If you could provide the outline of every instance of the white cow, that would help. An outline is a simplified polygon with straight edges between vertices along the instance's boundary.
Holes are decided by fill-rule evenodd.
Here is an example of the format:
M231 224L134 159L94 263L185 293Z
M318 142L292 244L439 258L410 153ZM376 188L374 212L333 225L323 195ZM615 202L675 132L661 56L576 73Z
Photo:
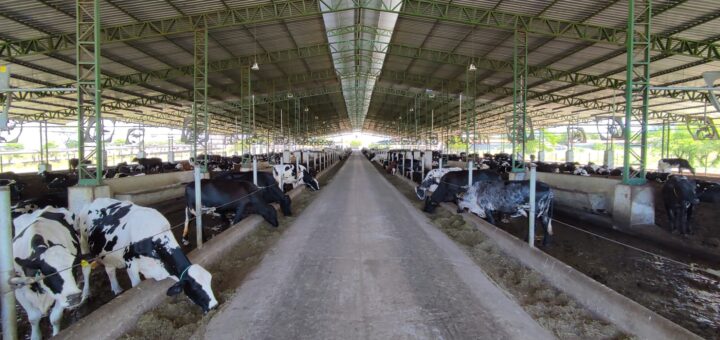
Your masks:
M116 278L116 268L126 268L133 288L141 282L140 273L146 278L152 278L159 281L169 277L177 282L167 290L167 295L172 296L184 291L189 298L206 312L218 305L211 288L212 275L200 265L192 264L183 252L172 234L168 220L156 210L139 206L127 201L120 201L108 198L99 198L83 208L77 222L81 232L81 246L84 252L100 258L99 262L104 265L114 293L119 294L122 290Z
M419 186L416 187L416 195L420 200L424 200L428 193L431 193L435 191L442 177L446 174L450 172L458 171L462 171L463 169L456 167L448 167L450 168L434 169L430 170L425 177Z
M72 267L81 263L78 231L73 227L74 217L66 208L47 207L32 213L21 215L14 220L15 234L13 241L14 267L17 277L10 281L21 286L15 292L18 301L25 310L32 328L31 339L38 340L42 338L39 321L51 307L50 320L55 336L60 330L60 323L64 309L77 307L88 297L90 266L81 266L84 280L82 292L77 286Z
M296 169L295 164L279 164L273 166L273 175L281 190L284 190L284 184L292 184L293 188L297 187L304 184L313 191L320 190L319 182L309 172L304 165L298 165L299 172Z

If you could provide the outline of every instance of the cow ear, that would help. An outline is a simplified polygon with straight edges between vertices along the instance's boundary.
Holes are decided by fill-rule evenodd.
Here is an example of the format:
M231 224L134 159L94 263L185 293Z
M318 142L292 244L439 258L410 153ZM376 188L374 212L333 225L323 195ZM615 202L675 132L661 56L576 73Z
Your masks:
M18 257L15 257L15 262L19 265L24 268L29 269L39 270L40 268L39 264L36 261L28 259L22 259Z
M178 281L168 289L166 293L168 297L169 296L174 296L182 292L183 288L183 283L182 281Z

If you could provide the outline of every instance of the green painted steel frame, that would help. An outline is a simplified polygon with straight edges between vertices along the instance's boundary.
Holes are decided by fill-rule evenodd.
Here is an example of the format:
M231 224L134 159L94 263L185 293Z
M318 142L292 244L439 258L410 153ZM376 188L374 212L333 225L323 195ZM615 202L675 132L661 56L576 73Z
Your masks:
M100 33L101 21L99 0L76 0L76 29L77 35L76 48L77 60L76 65L78 94L77 98L78 140L78 157L80 161L77 169L78 173L78 184L82 186L96 186L102 184L104 164L103 151L102 95ZM95 143L85 144L86 131L92 125L95 130ZM94 164L86 164L84 160L95 157ZM94 173L88 168L93 165L95 169Z
M208 109L208 30L204 27L194 31L194 55L193 90L192 121L192 158L197 161L199 143L204 150L203 154L205 158L201 168L203 172L207 172L207 159L210 129L210 113Z
M512 145L512 172L524 172L524 166L523 162L526 155L526 145L527 133L526 129L527 113L527 97L528 93L527 88L528 67L527 60L528 49L527 38L527 33L519 29L514 32L513 39L513 104L512 129L508 133L511 139Z
M633 185L639 185L647 183L645 177L647 157L647 130L649 97L651 50L652 44L650 34L651 30L652 0L628 0L627 39L626 38L627 58L625 98L626 102L625 111L625 139L624 144L622 180L624 184ZM639 97L641 102L637 113L634 107L634 97ZM633 126L640 129L636 132L632 130ZM636 4L641 7L636 9ZM634 165L637 169L631 169Z

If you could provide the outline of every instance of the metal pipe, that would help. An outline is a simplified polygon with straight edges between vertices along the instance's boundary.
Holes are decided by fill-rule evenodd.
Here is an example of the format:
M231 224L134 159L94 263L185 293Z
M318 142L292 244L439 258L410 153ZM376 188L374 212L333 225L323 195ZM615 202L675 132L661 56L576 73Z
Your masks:
M467 168L468 170L468 189L469 191L472 186L473 182L473 175L474 161L469 159Z
M258 157L254 156L252 158L252 164L253 178L253 182L256 187L258 185L257 166L257 158Z
M424 178L425 162L425 158L424 154L421 158L421 172L420 181L422 182Z
M201 167L196 163L194 167L195 193L195 199L196 231L196 237L197 249L202 249L202 218L201 185Z
M411 150L411 159L410 166L411 164L410 173L410 178L412 181L412 174L414 170L414 151Z
M534 163L530 163L530 167L529 200L529 212L528 217L529 221L528 238L528 243L531 248L534 247L535 229L535 214L536 206L535 208L536 194L536 166Z
M12 223L10 211L10 191L8 186L4 186L0 188L0 299L2 318L2 332L4 340L13 340L17 339L16 319L16 307L15 294L9 282L14 273L12 247Z

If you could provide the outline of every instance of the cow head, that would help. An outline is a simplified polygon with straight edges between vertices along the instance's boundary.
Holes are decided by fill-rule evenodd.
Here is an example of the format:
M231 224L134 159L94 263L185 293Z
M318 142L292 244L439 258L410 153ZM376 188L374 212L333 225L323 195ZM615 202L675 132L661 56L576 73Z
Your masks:
M68 270L73 264L76 258L64 245L50 243L50 247L45 243L40 235L34 235L32 242L33 251L31 256L25 259L16 257L14 262L22 268L24 276L19 278L14 283L30 284L32 290L39 290L52 296L54 300L64 308L70 308L77 307L82 301L82 292L78 287L72 270Z
M319 183L316 178L312 176L308 170L302 165L299 165L299 169L297 169L301 172L302 178L303 183L309 188L313 191L315 191L320 190L320 186Z
M193 263L182 272L177 282L167 290L167 296L173 296L178 294L183 291L189 299L202 308L203 312L207 313L210 310L216 307L218 303L214 296L211 286L212 275L205 269L201 266Z

